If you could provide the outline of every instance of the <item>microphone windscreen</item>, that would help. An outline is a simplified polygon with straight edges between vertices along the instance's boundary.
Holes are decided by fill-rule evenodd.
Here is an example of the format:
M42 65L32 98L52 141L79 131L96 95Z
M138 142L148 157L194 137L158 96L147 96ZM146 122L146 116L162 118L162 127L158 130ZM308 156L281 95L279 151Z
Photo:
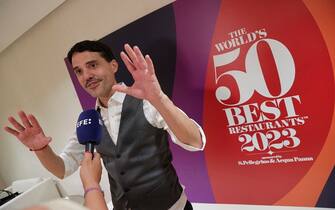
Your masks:
M76 127L76 131L78 140L80 144L84 144L85 145L88 143L99 144L101 140L102 130L102 122L100 118L100 114L94 109L90 109L82 112L79 117L78 120Z

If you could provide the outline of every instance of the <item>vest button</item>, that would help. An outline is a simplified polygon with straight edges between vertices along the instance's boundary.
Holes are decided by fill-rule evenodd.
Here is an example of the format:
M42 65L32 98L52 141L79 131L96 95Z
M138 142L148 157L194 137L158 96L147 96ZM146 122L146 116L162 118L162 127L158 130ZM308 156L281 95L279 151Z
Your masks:
M121 154L117 154L116 157L118 160L121 156Z
M120 175L124 175L125 173L126 172L122 171L121 170Z

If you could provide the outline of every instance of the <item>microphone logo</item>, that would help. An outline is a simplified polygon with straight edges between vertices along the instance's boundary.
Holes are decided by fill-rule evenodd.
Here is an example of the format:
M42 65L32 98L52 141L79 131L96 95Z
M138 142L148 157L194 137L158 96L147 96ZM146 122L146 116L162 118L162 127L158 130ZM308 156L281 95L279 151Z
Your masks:
M88 125L90 125L92 123L92 119L88 118L90 119L84 119L77 122L76 127L78 128L83 125L83 126ZM101 124L100 119L99 120L99 124Z

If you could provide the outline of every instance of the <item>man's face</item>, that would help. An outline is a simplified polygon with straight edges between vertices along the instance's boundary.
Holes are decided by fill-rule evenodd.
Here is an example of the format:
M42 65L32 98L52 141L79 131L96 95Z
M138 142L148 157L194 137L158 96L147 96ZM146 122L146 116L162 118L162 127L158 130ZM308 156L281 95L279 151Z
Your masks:
M81 85L91 96L100 98L105 97L109 97L113 94L112 87L116 83L115 77L114 75L118 68L118 63L114 60L110 62L106 61L99 53L95 52L83 51L85 52L75 53L72 58L72 63L73 69L76 75L78 80Z

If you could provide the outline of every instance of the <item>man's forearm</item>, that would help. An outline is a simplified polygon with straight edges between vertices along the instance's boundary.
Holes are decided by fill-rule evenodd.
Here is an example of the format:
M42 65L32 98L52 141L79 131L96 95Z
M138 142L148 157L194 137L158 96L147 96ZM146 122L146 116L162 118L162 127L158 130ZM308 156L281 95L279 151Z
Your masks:
M182 111L176 107L170 99L161 91L161 96L154 100L150 102L158 111L164 119L167 124L171 130L174 134L182 143L190 145L197 148L201 148L203 145L200 134L199 129L195 123L186 115Z
M40 151L36 151L35 153L42 164L47 170L56 176L61 179L64 178L65 172L65 168L63 160L57 155L54 153L52 149L48 146L46 148Z

